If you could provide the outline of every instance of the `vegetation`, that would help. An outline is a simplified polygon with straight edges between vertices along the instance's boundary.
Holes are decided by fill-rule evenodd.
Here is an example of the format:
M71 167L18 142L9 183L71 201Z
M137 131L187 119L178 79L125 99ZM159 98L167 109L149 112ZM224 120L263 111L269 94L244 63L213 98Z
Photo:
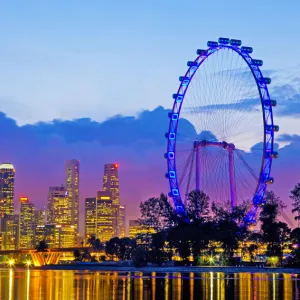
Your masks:
M260 264L300 266L300 227L291 229L283 220L285 206L281 199L272 191L266 192L262 206L257 217L258 223L253 229L243 222L249 207L249 203L243 203L232 210L230 203L222 204L211 202L209 196L202 191L191 191L187 197L186 209L188 222L178 217L175 212L166 195L162 194L158 197L151 198L140 204L141 216L139 221L141 225L151 229L148 233L142 234L135 239L125 238L113 238L104 245L95 237L91 237L88 241L88 245L96 250L105 251L108 258L116 260L131 260L135 266L140 267L150 263L161 266L174 260L176 264L187 265L191 264L198 265L238 265L243 263L256 265ZM293 213L295 213L295 220L300 220L300 183L298 183L291 192L291 198L293 202ZM75 260L92 261L90 255L79 250L74 250Z

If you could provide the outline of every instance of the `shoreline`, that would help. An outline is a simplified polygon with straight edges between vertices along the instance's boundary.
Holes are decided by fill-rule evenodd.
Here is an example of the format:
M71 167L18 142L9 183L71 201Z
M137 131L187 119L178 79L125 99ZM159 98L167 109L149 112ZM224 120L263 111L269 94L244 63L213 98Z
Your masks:
M67 270L90 271L119 272L137 272L150 273L154 272L159 273L187 273L191 272L196 273L218 272L227 273L279 273L300 274L300 269L294 268L272 267L234 267L226 266L222 267L218 266L191 266L153 267L140 267L140 268L128 266L112 266L106 265L97 264L93 265L51 265L32 268L38 270Z

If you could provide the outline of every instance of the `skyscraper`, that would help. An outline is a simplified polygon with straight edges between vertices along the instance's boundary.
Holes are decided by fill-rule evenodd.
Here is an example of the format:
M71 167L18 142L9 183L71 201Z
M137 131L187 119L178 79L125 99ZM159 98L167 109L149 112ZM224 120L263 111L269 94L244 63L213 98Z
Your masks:
M75 231L78 235L79 227L79 161L74 159L66 161L65 166L65 171L66 179L65 186L66 190L68 193L69 201L69 205L71 216L71 225L73 225L75 229Z
M96 202L96 198L86 198L85 201L85 238L86 240L92 236L95 236L96 238L96 217L97 211Z
M114 231L113 224L114 218L112 200L112 196L110 192L99 191L97 192L96 203L96 233L97 233L96 237L100 239L101 243L109 240L114 236Z
M14 213L14 184L15 170L13 165L9 163L4 163L0 165L0 213L3 217L4 215L8 216L12 216Z
M28 198L26 197L21 197L20 200L20 248L22 249L26 249L33 248L34 246L34 239L35 221L34 208L34 204L30 202Z
M119 213L118 224L119 234L119 238L124 238L126 234L126 230L125 226L126 222L125 211L125 206L121 205L119 207Z
M71 225L71 212L69 206L69 200L68 193L65 188L64 185L59 186L49 187L48 197L47 214L47 224L60 225Z
M112 207L113 219L113 236L118 236L119 234L118 224L119 208L120 204L119 185L119 178L118 173L119 165L117 164L105 164L104 168L103 187L103 191L110 192L111 194Z
M103 242L110 240L113 236L113 223L112 204L111 195L109 192L99 191L98 190L96 198L85 198L85 238L86 240L92 236L99 238Z
M35 221L35 226L44 226L46 222L45 221L45 217L46 215L45 210L36 210L34 211Z

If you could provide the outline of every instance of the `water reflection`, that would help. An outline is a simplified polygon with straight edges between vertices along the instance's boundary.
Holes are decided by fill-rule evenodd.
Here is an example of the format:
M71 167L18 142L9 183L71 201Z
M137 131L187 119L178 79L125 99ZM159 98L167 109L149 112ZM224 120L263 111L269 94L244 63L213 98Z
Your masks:
M51 271L10 269L12 270L0 270L0 300L13 299L24 300L35 300L39 299L52 300L92 300L96 299L111 300L180 300L215 299L219 300L232 299L252 300L265 299L299 299L299 281L297 275L287 274L240 273L230 274L208 272L206 273L150 273L134 272L130 273L79 271Z

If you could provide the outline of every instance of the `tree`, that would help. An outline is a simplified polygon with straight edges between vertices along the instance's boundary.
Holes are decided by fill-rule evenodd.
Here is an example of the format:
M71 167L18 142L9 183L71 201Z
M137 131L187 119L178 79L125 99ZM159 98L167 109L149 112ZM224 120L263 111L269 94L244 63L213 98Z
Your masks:
M108 255L112 257L115 256L119 258L120 256L120 239L117 237L113 237L115 238L111 238L108 242L107 240L105 247L105 250Z
M168 200L167 195L162 194L157 198L151 198L144 202L140 202L140 208L141 216L140 223L147 227L154 228L157 232L167 228L175 224L177 219L176 215L171 205Z
M132 257L132 253L136 247L136 243L135 239L131 239L127 237L125 238L121 238L115 237L106 242L106 244L105 249L106 253L112 257L114 256L121 260L128 260Z
M77 261L82 261L82 256L80 251L78 250L80 249L75 249L74 252L74 260Z
M186 209L190 220L193 222L201 221L205 221L208 219L209 215L209 197L210 196L206 195L203 191L195 190L188 194L187 201Z
M39 242L36 247L36 250L40 252L43 252L47 250L48 249L48 245L45 239L44 239L40 241Z
M277 256L280 258L280 262L282 262L282 255L283 257L282 247L283 243L285 243L289 237L290 233L290 229L285 223L277 221L279 216L280 212L285 206L278 196L273 192L271 191L266 193L264 200L265 204L264 204L260 213L261 229L264 242L267 243L267 256Z
M215 236L211 238L222 243L222 247L224 250L225 257L231 260L233 256L233 251L238 248L239 242L245 240L248 233L248 230L246 226L242 225L242 221L243 221L246 215L247 207L246 203L243 203L239 206L232 208L230 204L222 205L213 203L212 208L213 216L216 221L216 225Z
M290 193L291 193L290 198L293 202L292 205L294 208L292 209L292 213L296 213L296 216L293 218L298 221L300 220L300 183L298 183Z
M137 245L135 239L131 239L127 237L123 238L122 238L119 240L120 244L119 253L119 257L117 257L121 260L127 260L131 259L132 254Z
M89 237L87 241L87 244L92 247L94 247L96 239L95 235L93 235Z

